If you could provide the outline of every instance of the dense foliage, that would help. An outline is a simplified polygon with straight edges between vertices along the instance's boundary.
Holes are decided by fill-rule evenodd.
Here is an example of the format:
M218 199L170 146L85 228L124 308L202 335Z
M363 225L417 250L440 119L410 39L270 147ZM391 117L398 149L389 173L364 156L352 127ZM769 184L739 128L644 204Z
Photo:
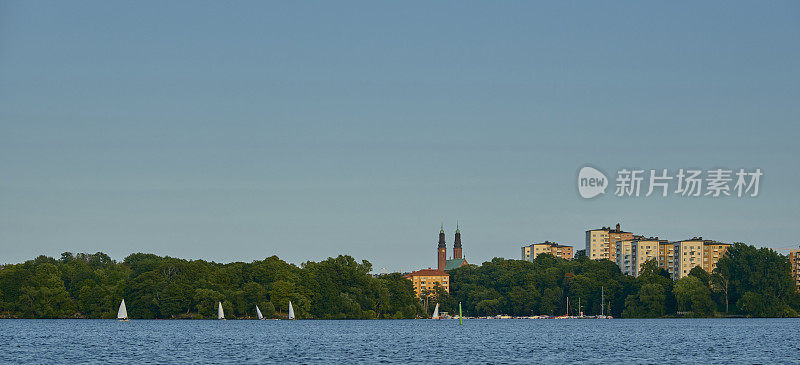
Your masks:
M64 253L59 260L43 256L21 264L4 266L0 270L0 316L30 318L114 318L121 298L125 298L130 318L216 318L217 301L221 301L228 317L254 317L256 304L267 317L286 317L290 299L298 318L354 319L359 318L415 318L422 312L421 304L414 294L411 282L396 273L375 278L370 275L371 265L368 261L357 262L350 256L341 256L318 262L306 262L300 267L285 262L274 256L250 263L221 264L199 260L192 261L139 253L130 255L119 264L103 253L81 254Z
M688 276L675 281L653 261L644 264L638 277L624 276L617 265L607 260L590 260L584 256L571 261L541 253L533 262L496 258L479 266L469 265L450 271L450 294L439 286L425 294L423 302L415 297L411 282L398 273L371 277L371 263L343 256L296 266L272 256L261 261L221 264L199 260L191 261L148 254L132 254L119 264L104 254L63 254L59 260L43 256L24 263L0 267L0 317L43 318L114 318L120 298L125 298L131 318L215 318L217 301L221 301L228 317L253 318L256 304L266 317L285 317L290 299L299 318L347 319L374 318L416 318L431 313L436 303L440 303L442 311L457 313L460 301L467 316L488 316L502 314L518 316L566 314L569 299L569 314L610 314L616 317L643 318L674 316L703 317L729 315L768 317L795 317L800 309L800 295L795 288L787 258L771 250L735 243L717 264L717 269L711 274L696 266Z
M556 258L548 254L541 254L532 262L496 258L479 266L471 265L450 271L451 294L441 291L430 294L438 299L429 300L428 312L439 301L443 311L458 312L458 302L462 303L464 315L487 316L502 314L517 316L546 315L561 315L567 313L567 298L569 298L569 314L576 315L581 311L588 315L601 314L601 298L606 298L602 313L624 318L648 318L670 316L705 317L719 315L735 315L765 317L795 317L800 309L800 294L795 290L787 258L768 249L760 249L737 242L718 263L716 272L708 273L698 267L694 268L687 277L675 281L653 261L644 264L638 277L624 276L616 264L607 260L590 260L584 256L571 261Z
M791 276L791 265L787 258L777 254L768 248L758 248L740 243L735 243L726 256L719 260L712 279L730 304L732 310L739 313L765 317L777 317L796 316L800 308L800 297L797 293L795 283Z

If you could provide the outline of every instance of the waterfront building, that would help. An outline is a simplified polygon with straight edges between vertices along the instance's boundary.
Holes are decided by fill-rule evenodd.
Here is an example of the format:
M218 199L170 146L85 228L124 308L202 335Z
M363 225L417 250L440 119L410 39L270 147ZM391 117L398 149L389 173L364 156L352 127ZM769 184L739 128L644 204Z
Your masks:
M572 260L573 256L573 247L571 246L558 244L553 242L546 241L542 243L536 243L525 246L522 247L521 258L523 260L532 262L539 254L544 253L552 254L553 256L569 260Z
M673 274L673 279L679 279L687 276L692 268L699 266L710 273L715 269L718 261L725 253L727 249L731 246L730 244L718 242L710 240L705 240L701 237L694 237L691 239L680 241L674 243L675 267Z
M670 272L673 264L667 255L671 255L672 251L664 248L672 246L667 240L660 240L656 237L647 238L636 236L635 240L625 240L617 242L616 249L616 262L623 274L634 276L639 276L642 265L649 260L655 260L659 266Z
M423 294L426 290L432 293L437 283L443 287L449 294L449 275L446 271L428 268L426 269L415 271L404 276L412 282L416 295L421 298Z
M791 250L789 254L789 258L791 265L791 269L793 279L794 278L796 285L798 291L800 291L800 250Z
M630 232L622 231L619 222L615 228L607 227L603 227L600 229L595 229L586 231L586 255L591 259L599 260L606 259L616 262L616 248L617 242L634 239L634 235Z

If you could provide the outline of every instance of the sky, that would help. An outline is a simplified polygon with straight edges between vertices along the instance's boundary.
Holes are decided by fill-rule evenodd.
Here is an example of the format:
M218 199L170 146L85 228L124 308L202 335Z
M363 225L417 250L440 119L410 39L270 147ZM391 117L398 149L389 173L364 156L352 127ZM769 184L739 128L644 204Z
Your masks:
M63 252L105 252L118 261L134 251L221 262L258 260L274 255L294 264L345 254L372 262L374 270L405 271L435 266L438 231L443 220L450 248L457 222L461 228L465 259L477 265L494 257L519 258L521 245L548 240L584 248L586 230L621 223L623 230L675 241L693 236L779 248L797 247L800 216L800 146L800 3L791 1L559 2L408 1L404 2L1 1L0 6L0 263L19 263L42 254L57 257ZM763 172L758 197L618 197L613 194L615 173L622 168L659 169L760 168ZM604 171L612 181L607 193L589 200L579 197L576 180L579 168L589 165Z

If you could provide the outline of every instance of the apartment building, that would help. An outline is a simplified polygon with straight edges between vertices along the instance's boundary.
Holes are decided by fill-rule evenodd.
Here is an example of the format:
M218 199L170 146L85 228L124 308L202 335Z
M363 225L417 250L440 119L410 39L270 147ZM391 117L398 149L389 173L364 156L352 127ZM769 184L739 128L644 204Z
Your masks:
M710 240L705 240L701 237L694 237L691 239L680 241L674 243L675 267L673 274L673 278L677 279L682 278L688 275L692 268L699 266L708 272L712 272L716 267L717 262L731 245Z
M796 285L798 291L800 291L800 250L791 250L789 254L789 258L791 265L791 269L793 279L794 278Z
M527 261L533 261L540 253L548 253L554 256L572 261L574 248L571 246L558 244L550 241L546 241L542 243L536 243L525 246L522 247L521 259Z
M449 274L442 270L432 269L417 270L404 276L412 282L416 295L421 298L424 291L428 290L430 293L434 290L436 283L440 284L449 294Z
M675 247L673 243L665 240L659 240L659 256L658 261L660 266L665 270L672 276L674 277L675 269L676 265L675 256Z
M703 261L702 265L704 270L710 273L717 267L717 263L731 245L732 244L728 244L710 241L706 241L704 244L704 250Z
M644 263L650 260L655 260L659 266L670 272L673 264L668 256L672 251L665 248L673 245L665 240L660 240L656 237L645 238L643 237L636 237L638 239L618 241L616 247L616 262L623 274L634 276L638 276Z
M636 237L630 232L622 231L619 222L615 228L605 227L586 231L586 255L591 259L599 260L606 259L616 262L617 242L632 240Z

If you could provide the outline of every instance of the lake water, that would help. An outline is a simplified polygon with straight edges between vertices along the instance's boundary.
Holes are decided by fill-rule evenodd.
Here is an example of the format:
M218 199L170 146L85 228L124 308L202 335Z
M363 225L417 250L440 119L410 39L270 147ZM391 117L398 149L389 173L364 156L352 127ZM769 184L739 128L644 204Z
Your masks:
M464 363L567 363L581 362L596 363L619 362L652 363L800 363L800 319L693 319L611 320L566 319L562 320L465 320L461 327L456 320L311 321L175 321L135 320L128 322L109 320L0 320L0 363L266 363L275 362L324 363L338 362L357 363L393 362Z

